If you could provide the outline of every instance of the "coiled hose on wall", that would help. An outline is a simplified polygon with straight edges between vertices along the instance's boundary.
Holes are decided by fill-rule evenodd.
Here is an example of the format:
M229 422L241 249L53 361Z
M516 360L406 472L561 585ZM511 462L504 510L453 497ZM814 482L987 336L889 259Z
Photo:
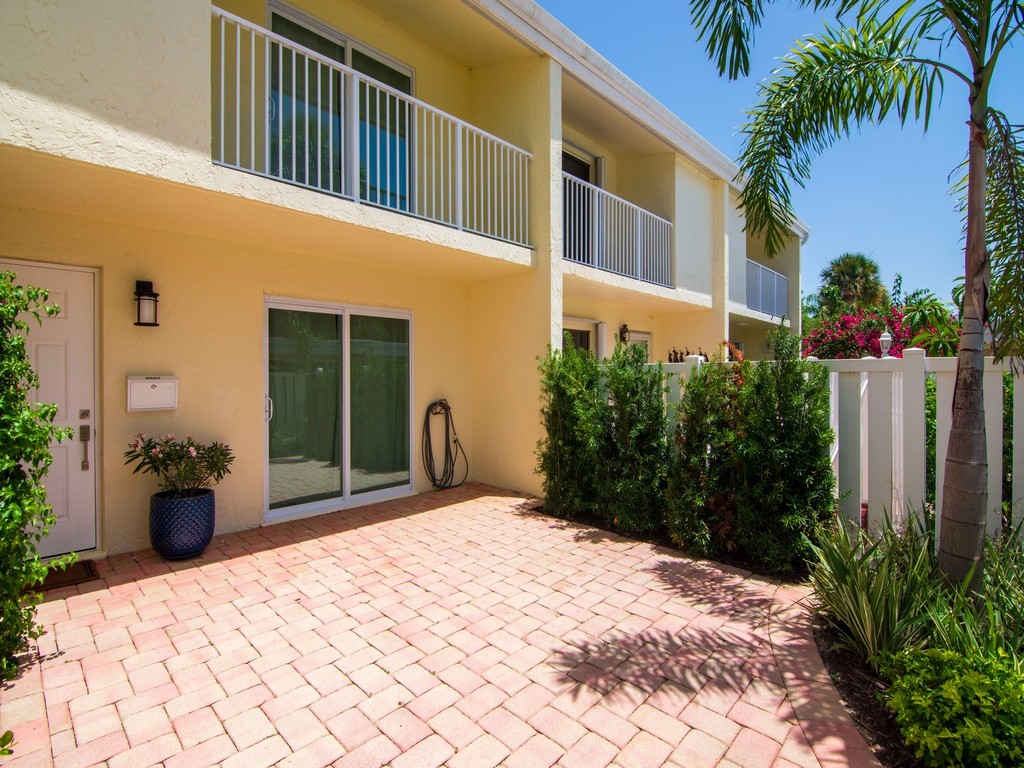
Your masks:
M468 476L468 458L458 438L449 403L444 398L430 404L426 411L422 433L422 451L424 468L434 487L441 489L461 486ZM445 424L444 459L441 475L437 475L436 471L431 433L431 416L443 415ZM454 482L457 461L460 453L465 464L465 473L458 483Z

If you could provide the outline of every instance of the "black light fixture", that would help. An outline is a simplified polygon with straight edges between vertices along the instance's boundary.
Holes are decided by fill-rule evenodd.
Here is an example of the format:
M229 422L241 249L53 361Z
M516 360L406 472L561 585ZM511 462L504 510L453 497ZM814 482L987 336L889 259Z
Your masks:
M625 343L629 343L630 339L630 332L629 328L627 324L623 323L619 330L619 338L621 342Z
M134 325L154 327L159 325L157 318L157 307L159 294L153 291L153 285L151 281L137 280L134 297L137 305L137 319Z

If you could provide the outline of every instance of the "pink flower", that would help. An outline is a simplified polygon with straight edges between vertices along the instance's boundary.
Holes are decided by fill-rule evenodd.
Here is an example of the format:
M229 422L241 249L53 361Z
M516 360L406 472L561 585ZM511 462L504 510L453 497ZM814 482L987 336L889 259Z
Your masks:
M188 450L189 455L194 458L197 454L196 450L194 447L190 446Z

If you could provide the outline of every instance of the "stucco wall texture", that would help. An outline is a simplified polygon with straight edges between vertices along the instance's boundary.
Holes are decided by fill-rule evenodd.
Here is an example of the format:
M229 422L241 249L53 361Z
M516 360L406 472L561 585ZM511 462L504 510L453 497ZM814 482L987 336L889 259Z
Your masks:
M564 316L600 319L614 333L622 323L651 333L655 360L674 346L711 349L729 334L728 298L741 299L742 263L749 247L727 183L670 151L607 146L562 120L562 66L506 33L505 60L474 62L376 14L372 5L351 0L299 0L293 8L413 69L415 96L532 153L529 193L530 249L212 164L211 6L208 0L105 0L89 3L54 0L7 0L0 38L0 257L97 269L99 412L98 430L100 549L111 554L148 546L148 497L157 486L125 469L122 454L133 434L173 432L229 442L238 454L232 473L218 488L218 532L258 526L264 521L266 468L265 397L265 301L277 297L396 309L412 312L414 390L412 440L418 446L423 409L441 396L450 400L471 465L470 479L531 493L540 491L533 452L540 435L537 358L560 343ZM673 221L674 289L652 286L562 261L562 138L604 154L608 189ZM139 373L174 373L180 380L179 408L168 413L127 413L124 378ZM136 328L132 292L136 279L152 280L161 296L159 328ZM265 27L270 16L266 0L221 0L224 9ZM486 14L459 12L462 24L496 34ZM799 267L798 242L771 266L786 273ZM430 488L417 459L413 467L416 491ZM799 281L791 279L791 303L799 304Z

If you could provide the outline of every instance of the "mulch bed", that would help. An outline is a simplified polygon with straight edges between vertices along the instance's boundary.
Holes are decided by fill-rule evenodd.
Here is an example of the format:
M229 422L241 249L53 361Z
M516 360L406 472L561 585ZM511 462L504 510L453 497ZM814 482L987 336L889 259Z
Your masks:
M854 652L836 648L838 638L834 630L818 619L815 624L814 635L821 656L844 705L884 768L920 768L924 765L905 744L894 716L879 700L879 695L887 686Z

